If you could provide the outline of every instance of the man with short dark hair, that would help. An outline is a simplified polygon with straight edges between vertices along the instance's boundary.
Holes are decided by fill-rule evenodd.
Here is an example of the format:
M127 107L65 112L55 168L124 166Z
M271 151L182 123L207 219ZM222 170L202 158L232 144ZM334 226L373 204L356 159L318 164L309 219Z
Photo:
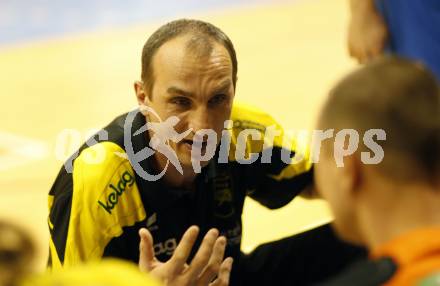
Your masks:
M190 270L178 274L192 273L202 281L230 271L232 259L223 260L223 254L234 259L234 269L241 272L234 281L258 277L255 272L263 274L265 265L274 261L265 255L245 257L246 267L241 268L241 254L240 250L242 227L241 217L245 195L250 196L269 208L278 208L286 204L312 183L312 172L307 158L296 164L289 164L296 150L283 148L283 130L269 115L258 110L233 103L237 78L237 60L232 43L224 33L213 25L201 21L184 19L171 22L158 29L146 42L142 55L142 80L134 84L139 109L119 117L86 143L63 167L50 192L49 201L50 211L49 222L51 235L50 263L54 269L108 256L112 256L137 262L141 253L140 269L162 273L171 273L162 269L186 269L181 261L191 260ZM347 260L344 255L330 256L326 261L319 257L319 248L311 248L309 255L334 267ZM277 274L276 269L267 277L277 282L290 279ZM317 233L322 241L332 234L326 229ZM319 278L319 268L311 275L304 275L305 280ZM337 253L338 248L331 244L320 245ZM290 266L290 262L280 258L277 263ZM283 249L277 249L278 257L285 258ZM298 260L298 264L307 264L305 257ZM197 237L197 233L205 234L205 241ZM141 247L143 251L139 252L139 230L141 237ZM255 263L261 260L267 260L262 264Z
M332 90L321 113L318 125L319 129L339 131L344 129L357 131L360 137L370 130L382 129L386 135L380 145L384 155L383 159L372 164L367 162L371 150L365 147L365 142L360 142L357 151L343 158L343 166L338 168L335 160L337 143L332 140L324 141L319 162L315 166L315 175L318 192L329 202L335 218L334 226L341 237L348 241L368 247L372 259L357 264L325 285L439 285L428 283L440 278L440 112L440 89L435 77L421 66L406 60L394 58L382 58L371 63L347 76Z

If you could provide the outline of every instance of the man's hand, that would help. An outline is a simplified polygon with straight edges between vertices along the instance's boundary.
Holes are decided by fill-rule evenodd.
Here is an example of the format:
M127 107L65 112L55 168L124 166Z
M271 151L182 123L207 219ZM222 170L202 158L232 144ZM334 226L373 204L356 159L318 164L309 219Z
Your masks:
M176 285L181 286L191 285L204 286L208 285L213 286L224 286L229 284L229 278L232 267L233 259L231 258L223 259L226 243L226 237L219 237L219 232L215 228L208 231L204 238L200 247L190 265L186 263L199 232L198 227L192 225L184 234L173 255L167 262L163 263L156 259L154 255L153 242L152 236L148 230L144 228L140 229L139 233L140 237L140 250L139 267L142 272L148 272L168 286Z
M386 25L384 21L375 8L373 0L351 0L351 18L349 26L347 43L350 56L351 56L357 59L359 63L364 63L381 55L388 37L388 33Z

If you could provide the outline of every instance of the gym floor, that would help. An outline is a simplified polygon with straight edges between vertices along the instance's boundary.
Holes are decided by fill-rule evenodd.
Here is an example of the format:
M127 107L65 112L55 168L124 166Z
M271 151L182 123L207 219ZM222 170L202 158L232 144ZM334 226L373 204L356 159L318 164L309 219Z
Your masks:
M236 47L239 65L236 99L264 109L271 114L289 130L312 129L321 104L331 86L345 73L356 65L349 59L345 47L345 33L348 22L348 9L346 0L281 0L277 1L261 0L183 1L173 0L153 1L132 0L123 2L94 0L68 1L24 1L6 0L0 2L0 197L0 217L13 220L29 229L38 244L39 256L36 266L43 270L46 261L48 236L47 225L47 194L66 155L94 129L99 129L116 117L136 106L132 83L140 76L140 55L142 47L148 36L163 23L181 17L202 19L213 23L228 34ZM330 217L326 204L320 200L308 201L298 198L280 210L268 210L248 198L244 212L243 249L248 252L260 243L280 238L328 221ZM70 134L69 140L62 140L64 134Z

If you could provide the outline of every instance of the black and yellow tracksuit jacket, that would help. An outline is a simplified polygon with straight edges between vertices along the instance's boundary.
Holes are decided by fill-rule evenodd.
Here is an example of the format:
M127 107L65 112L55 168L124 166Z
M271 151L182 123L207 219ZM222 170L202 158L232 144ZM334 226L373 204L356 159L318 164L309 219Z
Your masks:
M124 142L124 125L127 118L127 114L118 117L103 129L108 136L104 139L97 135L84 144L60 171L49 193L49 204L50 252L49 265L55 269L109 256L138 262L139 244L138 230L143 227L148 227L154 238L154 250L159 260L167 260L172 254L180 238L189 226L198 225L201 230L200 240L208 229L215 227L228 239L226 255L239 259L242 228L241 216L245 197L248 195L269 208L278 208L286 204L312 182L311 168L307 160L294 164L286 164L281 159L283 132L278 124L267 114L248 106L234 105L231 117L234 126L230 129L231 141L230 155L227 163L218 163L218 152L207 166L203 168L196 178L194 191L170 187L161 180L147 181L136 173L127 154ZM262 163L260 159L251 164L241 164L233 158L238 134L244 129L252 128L260 131L263 139L267 126L275 126L280 132L280 136L275 137L272 150L271 163ZM133 150L137 152L147 146L149 142L145 133L134 135L135 131L145 124L145 117L139 113L134 117L132 128L125 135L131 138ZM248 138L245 152L262 153L265 140L252 140ZM142 169L151 174L156 174L151 157L141 162ZM193 249L198 250L200 239ZM292 143L294 155L296 145Z

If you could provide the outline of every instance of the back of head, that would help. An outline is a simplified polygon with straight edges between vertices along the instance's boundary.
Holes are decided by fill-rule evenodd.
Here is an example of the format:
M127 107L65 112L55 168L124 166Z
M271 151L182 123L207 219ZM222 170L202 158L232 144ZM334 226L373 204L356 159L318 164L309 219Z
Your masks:
M320 128L355 129L361 134L370 129L383 129L386 134L386 140L379 142L384 151L384 159L376 166L383 174L392 179L401 181L410 180L419 180L438 186L440 185L440 91L438 83L433 75L419 64L407 60L394 57L384 57L366 65L343 79L331 92L321 114L319 122Z

